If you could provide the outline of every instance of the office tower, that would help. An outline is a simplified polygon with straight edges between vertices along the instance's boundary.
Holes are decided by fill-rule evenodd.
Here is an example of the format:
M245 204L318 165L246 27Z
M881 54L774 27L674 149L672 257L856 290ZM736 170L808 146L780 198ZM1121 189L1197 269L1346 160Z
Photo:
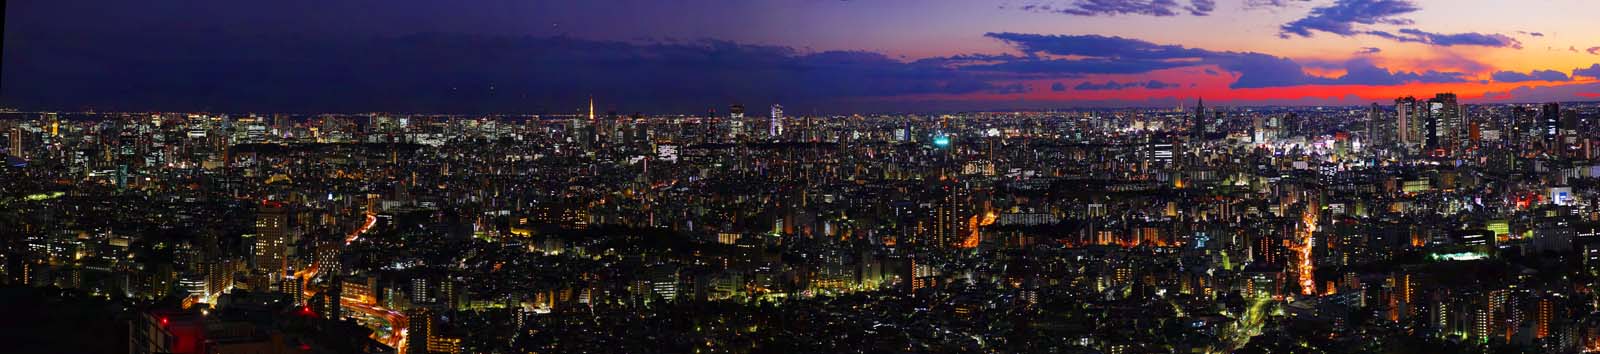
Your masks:
M945 247L948 241L953 237L956 232L957 225L956 208L956 197L954 189L952 185L946 184L943 187L945 193L944 198L936 203L934 214L934 230L932 244L938 247Z
M1450 150L1457 147L1466 130L1462 120L1462 115L1455 93L1442 93L1427 101L1429 133L1427 148L1432 149L1443 149Z
M1205 139L1206 127L1206 122L1205 108L1203 102L1203 98L1197 100L1197 105L1192 119L1193 119L1191 130L1192 141L1201 141Z
M1251 132L1252 142L1260 144L1265 142L1265 118L1261 116L1257 115L1252 120Z
M8 153L9 155L21 158L25 158L25 151L23 148L23 130L19 127L14 127L10 130L9 139L9 148Z
M1501 129L1504 142L1512 152L1520 152L1521 145L1528 131L1526 126L1523 123L1524 118L1530 115L1524 106L1513 106L1510 117L1504 123Z
M419 354L428 352L427 346L434 327L434 321L432 311L426 307L419 306L406 311L407 322L406 331L406 349L407 353L415 353Z
M1552 298L1546 296L1538 299L1536 303L1534 323L1534 337L1538 339L1543 339L1551 336L1553 322L1555 321L1555 304Z
M783 107L778 104L773 104L771 108L769 128L769 137L776 138L782 134L782 125L781 121L783 116Z
M1280 120L1278 127L1279 138L1290 138L1301 132L1300 126L1301 122L1297 114L1292 112L1284 115Z
M1406 97L1408 98L1398 98L1395 100L1396 120L1396 137L1399 144L1404 145L1409 145L1413 139L1409 133L1410 125L1408 121L1411 109L1415 102L1414 98Z
M1380 128L1382 115L1380 106L1376 103L1372 103L1367 114L1366 129L1367 146L1375 146L1384 145L1383 140L1380 136L1384 134Z
M1560 131L1561 109L1559 103L1545 103L1542 107L1539 120L1538 132L1548 151L1554 151L1554 147L1557 143L1557 139Z
M732 138L744 135L744 129L745 107L739 104L730 105L729 112L730 114L729 119L729 137Z
M256 268L263 273L275 276L285 273L289 239L289 215L283 206L265 201L258 211L255 227L257 233L254 245L254 258Z

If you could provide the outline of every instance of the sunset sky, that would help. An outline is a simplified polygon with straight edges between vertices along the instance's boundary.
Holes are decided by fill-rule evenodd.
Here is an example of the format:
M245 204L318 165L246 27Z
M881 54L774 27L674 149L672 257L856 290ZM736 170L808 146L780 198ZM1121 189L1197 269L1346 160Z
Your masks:
M392 0L176 1L55 0L11 3L7 11L0 102L12 107L51 109L261 111L571 112L591 96L609 110L663 113L699 112L736 102L755 107L780 102L797 112L920 111L1146 106L1169 107L1201 97L1220 105L1362 105L1402 96L1454 92L1470 102L1574 101L1600 99L1600 29L1591 18L1600 5L1590 0L1078 0L1056 1L903 0L618 0L572 1L492 0L448 1Z

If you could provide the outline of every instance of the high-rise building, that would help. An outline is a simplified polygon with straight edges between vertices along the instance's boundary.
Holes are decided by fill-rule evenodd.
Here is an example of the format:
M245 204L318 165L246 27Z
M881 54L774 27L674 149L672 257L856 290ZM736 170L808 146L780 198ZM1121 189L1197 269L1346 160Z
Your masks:
M1555 305L1553 299L1547 296L1537 300L1535 311L1534 326L1534 337L1538 339L1543 339L1551 336L1553 322L1555 321Z
M737 137L745 134L744 129L745 107L739 104L730 105L729 112L729 133L730 137Z
M1452 93L1442 93L1427 101L1427 113L1425 147L1430 150L1440 149L1451 150L1456 148L1466 132L1459 104L1456 95Z
M8 134L9 142L9 146L8 155L15 156L21 158L25 158L25 151L23 145L23 130L19 127L13 127Z
M433 313L429 308L419 306L406 311L407 322L406 352L411 353L427 353L428 342L434 327Z
M1366 126L1367 142L1367 146L1372 146L1385 145L1382 135L1385 134L1381 128L1380 129L1382 116L1381 108L1377 103L1373 103L1370 107L1367 116Z
M289 215L282 205L265 201L258 211L255 227L256 235L254 246L254 258L256 268L265 274L280 275L285 273L290 233L289 224Z
M1420 133L1423 127L1420 123L1421 119L1417 113L1418 103L1415 97L1405 97L1395 99L1396 121L1396 128L1395 135L1399 144L1409 148L1413 148L1418 145L1424 140Z
M1542 107L1539 120L1539 134L1548 149L1553 151L1557 141L1560 132L1561 110L1559 103L1545 103Z
M1205 139L1206 131L1207 130L1205 108L1203 102L1203 98L1197 100L1197 105L1193 117L1193 125L1191 128L1192 141L1201 141Z
M1426 104L1427 112L1422 131L1422 145L1425 150L1433 150L1443 148L1441 138L1445 134L1443 124L1441 117L1438 113L1443 111L1443 103L1436 100L1429 99Z
M782 129L783 107L778 104L773 104L771 108L769 128L769 136L775 138L782 134Z

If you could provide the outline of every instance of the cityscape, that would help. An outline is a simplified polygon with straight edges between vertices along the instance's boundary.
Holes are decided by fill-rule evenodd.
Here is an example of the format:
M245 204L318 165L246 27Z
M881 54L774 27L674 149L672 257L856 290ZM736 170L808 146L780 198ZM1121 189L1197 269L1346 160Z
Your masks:
M65 10L95 0L8 6L0 114L0 337L17 353L240 354L339 353L1600 353L1600 92L1599 62L1600 48L1535 48L1565 35L1512 30L1450 34L1415 30L1447 3L1398 0L1256 1L1043 1L987 3L973 18L1068 19L1130 25L1260 14L1270 33L1241 34L1238 41L1359 42L1347 62L1170 44L1114 35L1120 26L1072 27L1076 34L982 33L972 36L1021 54L906 53L904 60L869 51L761 50L743 42L607 42L610 35L699 28L686 20L643 21L630 29L538 29L513 38L425 34L338 50L316 39L277 45L268 33L224 40L151 26L121 38L117 16ZM423 1L403 0L377 13L447 34L455 26L485 26L501 11L569 12L604 7L626 19L652 12L728 11L699 0L673 5L635 3L487 5L473 17ZM973 4L930 3L926 14L902 15L899 1L775 1L750 4L810 15L925 17ZM284 21L312 32L327 25L305 8L199 4L171 11L219 11L219 22ZM496 50L540 57L500 80ZM410 46L413 59L327 61L361 52L387 56L393 43ZM1404 64L1384 50L1426 56L1463 55L1456 64ZM352 9L333 7L339 32L389 24L354 21ZM1530 62L1545 69L1489 59L1504 52L1566 58ZM51 26L81 27L68 42L49 42ZM756 27L752 35L787 44L783 31ZM157 33L176 44L141 43L141 33ZM244 54L182 54L145 56L174 49ZM115 50L72 48L116 41ZM803 83L749 82L787 76ZM827 39L827 28L795 31ZM418 54L449 47L460 54Z

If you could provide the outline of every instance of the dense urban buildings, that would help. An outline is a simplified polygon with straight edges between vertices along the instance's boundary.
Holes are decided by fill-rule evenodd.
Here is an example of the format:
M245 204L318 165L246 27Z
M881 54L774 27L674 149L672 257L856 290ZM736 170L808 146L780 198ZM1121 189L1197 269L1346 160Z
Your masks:
M1600 37L1595 0L656 0L368 1L35 0L0 5L0 354L1067 353L1071 354L1242 353L1600 353Z
M0 193L5 241L0 247L0 277L13 297L85 308L119 352L148 353L975 352L1165 353L1170 352L1576 352L1599 348L1600 210L1596 210L1600 104L1468 105L1444 94L1350 107L1188 107L1140 109L852 115L788 115L777 104L762 118L733 105L724 115L626 115L586 112L575 115L276 114L4 112L0 120L8 141Z

